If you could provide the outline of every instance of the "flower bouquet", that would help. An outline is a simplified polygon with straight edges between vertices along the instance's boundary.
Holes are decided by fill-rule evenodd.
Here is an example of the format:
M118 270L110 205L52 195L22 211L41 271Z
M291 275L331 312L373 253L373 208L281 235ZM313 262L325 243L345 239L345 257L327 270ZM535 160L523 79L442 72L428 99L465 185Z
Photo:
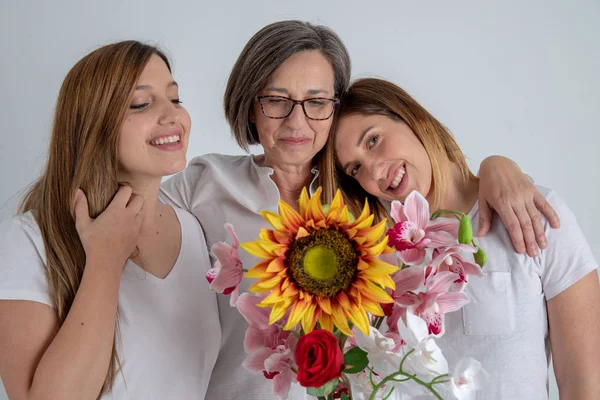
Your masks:
M283 400L287 398L292 382L298 382L311 395L319 399L361 399L448 398L469 399L484 383L487 375L476 360L466 358L454 365L452 373L434 338L444 335L444 314L458 310L470 300L464 291L470 275L480 276L486 254L474 243L470 219L464 214L441 210L430 216L428 202L417 192L412 192L402 204L396 201L391 205L391 215L397 225L386 232L386 221L373 225L374 218L367 203L356 219L350 214L339 191L330 205L321 205L319 188L311 198L305 188L299 200L299 212L281 200L278 214L267 211L261 213L274 229L261 229L258 240L240 244L231 225L226 225L233 244L217 243L211 248L217 262L206 275L213 290L231 296L230 304L236 307L249 324L244 343L248 355L243 364L246 369L273 381L274 393ZM238 254L240 245L245 251L263 260L248 270L244 269ZM247 293L237 293L244 275L255 280ZM462 254L472 254L476 263L464 260ZM450 214L452 218L440 217Z

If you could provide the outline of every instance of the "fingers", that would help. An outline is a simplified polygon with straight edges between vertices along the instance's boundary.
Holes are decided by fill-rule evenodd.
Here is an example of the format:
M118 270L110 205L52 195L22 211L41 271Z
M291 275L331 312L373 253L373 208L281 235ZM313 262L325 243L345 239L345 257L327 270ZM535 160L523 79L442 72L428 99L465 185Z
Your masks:
M76 228L78 231L82 228L88 225L91 221L89 214L88 204L87 199L85 195L81 189L77 189L75 196L74 209Z
M507 229L511 238L511 240L516 251L520 254L525 253L526 249L523 235L523 231L519 220L513 209L508 205L497 209L496 211L500 217L503 223Z
M541 249L545 249L548 245L547 238L545 234L544 226L542 217L540 213L536 207L533 203L526 203L527 211L532 222L534 232L537 244Z
M125 208L129 202L132 195L133 194L131 186L120 186L108 207L114 206L120 208Z
M540 192L536 190L534 194L534 203L536 208L546 217L550 224L552 228L560 228L560 219L558 215L554 209L549 203L545 197Z
M477 236L479 237L483 236L488 233L491 228L492 221L493 217L493 212L492 210L486 201L480 198L479 203L479 227L477 232Z
M530 215L526 207L522 204L514 208L515 215L516 215L519 221L519 225L522 232L522 236L525 243L525 247L529 256L532 257L538 256L539 252L533 225Z

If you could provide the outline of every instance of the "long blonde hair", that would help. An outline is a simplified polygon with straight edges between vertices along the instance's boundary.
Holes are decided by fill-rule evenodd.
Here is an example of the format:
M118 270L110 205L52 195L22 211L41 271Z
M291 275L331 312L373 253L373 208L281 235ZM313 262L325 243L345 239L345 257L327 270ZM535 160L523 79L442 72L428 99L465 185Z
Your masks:
M474 177L468 167L464 155L449 130L445 127L403 89L385 79L365 78L356 81L351 85L335 115L329 138L319 165L324 202L330 202L338 186L342 191L346 202L353 215L359 215L366 198L378 221L389 216L385 207L378 198L365 191L356 180L348 176L336 163L335 140L340 133L338 129L340 118L351 115L380 115L405 122L415 134L423 145L429 157L432 169L432 179L430 193L430 210L435 211L446 194L451 177L447 176L449 171L449 164L457 164L464 182Z
M63 83L57 100L46 168L42 175L24 197L18 212L32 211L40 228L46 251L46 274L59 323L62 325L68 314L81 281L86 261L86 257L75 226L72 199L77 188L81 188L87 196L91 218L95 218L104 211L118 189L117 172L119 167L117 149L119 134L137 82L145 66L153 54L160 56L170 69L166 56L155 47L135 41L123 41L101 47L81 59L68 73ZM115 339L107 375L100 395L110 390L120 366Z

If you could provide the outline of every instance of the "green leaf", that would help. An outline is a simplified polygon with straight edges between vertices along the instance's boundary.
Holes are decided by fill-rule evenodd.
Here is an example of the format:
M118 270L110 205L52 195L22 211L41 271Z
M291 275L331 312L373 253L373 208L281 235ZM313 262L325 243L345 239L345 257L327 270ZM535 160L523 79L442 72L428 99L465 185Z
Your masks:
M350 400L348 396L347 396L345 392L342 392L341 396L341 400Z
M319 388L308 387L307 390L307 394L308 394L315 397L320 397L327 396L333 392L337 388L339 381L338 377L335 379L327 383Z
M358 347L355 347L350 350L344 355L344 363L346 367L344 373L354 374L362 371L368 365L369 361L366 352Z

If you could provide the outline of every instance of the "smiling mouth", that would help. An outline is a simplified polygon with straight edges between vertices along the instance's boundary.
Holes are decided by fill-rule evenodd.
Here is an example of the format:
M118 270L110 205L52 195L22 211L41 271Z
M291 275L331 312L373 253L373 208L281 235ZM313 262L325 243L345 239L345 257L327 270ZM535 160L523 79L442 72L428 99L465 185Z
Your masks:
M151 145L160 146L160 145L176 143L180 142L181 137L177 134L178 135L173 135L159 138L151 141L150 142Z
M397 188L400 184L401 183L406 171L404 166L400 167L402 168L399 168L387 189L388 190L393 190Z

